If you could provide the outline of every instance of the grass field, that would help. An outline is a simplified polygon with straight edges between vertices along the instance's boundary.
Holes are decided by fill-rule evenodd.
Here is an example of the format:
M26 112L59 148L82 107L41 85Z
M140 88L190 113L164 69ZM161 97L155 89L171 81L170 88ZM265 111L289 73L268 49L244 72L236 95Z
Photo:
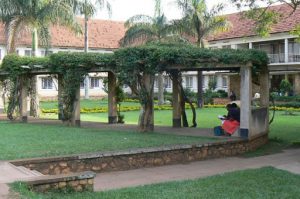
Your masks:
M109 191L92 193L91 192L81 193L58 193L38 194L31 192L22 184L17 183L13 184L13 189L21 194L24 198L37 199L48 199L52 198L69 199L122 199L180 199L187 198L208 199L206 198L222 199L226 198L231 199L243 198L244 199L264 199L268 198L277 199L281 199L285 198L292 199L297 199L300 195L300 175L297 175L270 167L264 167L266 168L239 171L218 175L201 179L157 184Z
M0 122L0 129L4 129L0 131L0 160L36 157L42 157L60 155L112 150L123 150L131 148L138 148L159 146L177 144L186 144L206 142L215 140L213 138L193 137L169 135L153 133L122 132L106 130L83 128L74 128L62 126L25 124L15 123Z

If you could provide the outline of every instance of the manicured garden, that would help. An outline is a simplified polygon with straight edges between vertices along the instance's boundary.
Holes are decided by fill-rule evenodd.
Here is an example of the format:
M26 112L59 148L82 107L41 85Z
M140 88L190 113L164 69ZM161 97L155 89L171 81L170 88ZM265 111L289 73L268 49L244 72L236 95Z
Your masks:
M166 135L155 133L122 132L107 130L83 128L76 128L63 126L26 124L4 122L0 122L0 129L4 129L0 131L0 160L16 159L34 157L43 157L61 155L73 154L100 151L123 150L135 148L151 147L176 144L188 144L214 141L214 138L192 137L184 136Z
M225 198L254 198L259 199L272 198L276 199L289 198L299 198L300 192L300 175L292 174L286 171L280 170L270 167L265 167L265 168L240 171L213 176L202 179L183 181L164 183L143 186L102 192L97 192L75 193L69 192L41 194L34 193L29 191L24 184L14 183L13 185L13 189L21 194L24 198L39 199L57 198L66 199L70 198L75 199L82 199L87 198L91 199L95 198L109 199L113 198L115 199L119 198L122 199L126 198L130 199L157 198L163 199L190 198L214 198L218 199Z

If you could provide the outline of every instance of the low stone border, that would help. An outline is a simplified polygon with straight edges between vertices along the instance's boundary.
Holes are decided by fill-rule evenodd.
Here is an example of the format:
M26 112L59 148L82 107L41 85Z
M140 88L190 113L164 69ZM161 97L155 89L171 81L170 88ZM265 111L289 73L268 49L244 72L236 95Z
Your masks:
M95 173L90 171L86 171L86 172L59 175L49 176L45 176L37 178L33 180L25 181L29 186L30 188L31 189L37 192L47 192L53 190L61 190L70 189L77 192L88 191L93 191L94 189L94 178L96 175Z
M261 134L250 140L230 140L212 143L191 145L179 145L166 147L150 148L116 152L104 152L84 154L72 156L45 158L40 158L11 161L11 163L17 166L23 166L29 169L38 171L46 175L69 174L67 173L87 171L102 172L134 169L146 167L150 167L184 163L201 160L231 156L242 154L246 152L254 150L260 146L264 145L268 140L268 134Z

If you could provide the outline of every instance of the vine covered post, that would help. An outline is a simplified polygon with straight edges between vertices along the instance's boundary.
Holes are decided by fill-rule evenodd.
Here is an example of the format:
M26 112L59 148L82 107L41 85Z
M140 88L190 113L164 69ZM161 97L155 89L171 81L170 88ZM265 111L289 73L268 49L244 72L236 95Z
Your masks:
M142 87L140 91L140 95L142 99L141 102L141 110L139 118L139 122L138 124L140 133L141 132L153 132L154 130L154 104L153 100L154 88L154 79L155 79L154 75L145 73L140 80L142 83L141 85Z
M80 127L80 85L76 90L76 96L73 103L73 109L72 116L71 120L72 126L76 126Z
M110 71L108 73L108 113L109 111L108 118L108 123L111 124L117 123L117 110L116 93L116 77L114 73Z
M179 73L177 70L173 70L172 72L171 70L172 82L172 95L173 101L172 99L173 113L173 127L176 128L180 128L181 126L181 116L180 99L180 91L178 79L179 77Z
M28 91L27 84L26 76L22 75L20 78L20 110L20 118L21 122L25 122L26 123L28 119L28 115L27 102Z
M63 108L64 110L63 105L63 101L62 97L64 96L62 96L63 92L62 94L63 90L63 76L60 74L58 74L58 119L60 120L64 120L64 116L63 111L64 113Z
M270 87L269 78L269 73L268 68L266 65L265 68L264 66L260 72L259 76L260 80L260 103L261 107L268 108L269 108L270 93L269 91ZM266 121L265 123L266 129L264 130L269 131L269 111L267 111L266 114Z

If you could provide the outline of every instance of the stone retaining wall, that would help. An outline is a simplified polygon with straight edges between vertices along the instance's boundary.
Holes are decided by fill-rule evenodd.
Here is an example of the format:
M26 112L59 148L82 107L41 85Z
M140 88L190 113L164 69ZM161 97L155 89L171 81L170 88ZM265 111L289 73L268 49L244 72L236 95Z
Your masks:
M86 171L86 172L70 174L66 175L44 176L34 180L26 181L30 188L31 189L37 192L45 192L53 190L61 190L70 189L77 192L88 191L93 191L94 179L94 178L96 174L94 172Z
M166 147L152 148L131 150L127 151L115 152L95 153L64 157L18 160L10 162L17 166L24 166L32 170L36 170L46 175L66 174L74 172L91 171L98 172L102 172L135 169L145 167L151 167L190 162L214 158L238 155L246 152L254 150L258 147L264 145L268 140L268 134L263 134L249 140L235 140L205 144L191 145L181 145Z

